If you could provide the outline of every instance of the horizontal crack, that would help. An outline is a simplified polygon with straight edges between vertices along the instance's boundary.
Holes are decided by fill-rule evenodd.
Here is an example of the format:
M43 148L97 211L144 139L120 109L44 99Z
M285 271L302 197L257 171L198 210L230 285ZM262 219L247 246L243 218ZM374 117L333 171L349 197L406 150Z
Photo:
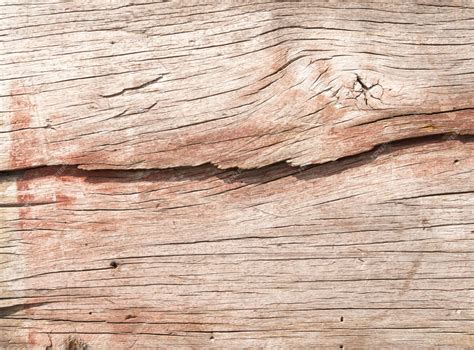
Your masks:
M0 307L0 318L2 318L13 315L21 311L32 308L39 307L45 305L50 304L50 302L41 302L37 303L32 303L18 304L4 307Z
M379 122L402 117L419 116L427 116L453 113L467 111L474 111L474 107L466 107L468 108L463 108L447 110L443 111L431 112L426 112L402 114L389 116L371 121L364 122L352 125L351 127L355 127L367 125L377 123Z
M220 177L229 182L242 181L249 183L266 183L285 176L298 175L299 178L304 179L306 174L309 178L329 176L339 173L348 169L366 165L382 155L392 153L404 149L426 144L440 143L453 140L465 143L474 141L474 135L461 135L449 133L444 133L403 139L376 145L370 150L347 156L325 163L300 166L290 164L286 161L277 162L260 168L242 169L237 167L222 169L215 164L209 163L193 166L184 166L164 168L116 169L100 169L88 170L80 168L80 164L68 165L55 165L34 167L0 172L0 175L22 177L27 173L29 178L48 176L74 176L83 177L92 182L113 181L129 182L140 181L153 181L157 179L161 181L168 179L194 179L204 179L214 176ZM15 206L7 203L0 206L7 207ZM38 205L49 203L36 203Z
M157 82L162 79L164 75L162 75L152 80L146 82L137 86L126 88L125 88L118 92L110 94L107 94L101 95L101 97L108 98L119 96L128 91L137 90L148 86Z
M0 208L17 208L26 207L39 206L52 204L56 204L58 202L26 202L24 203L0 203Z

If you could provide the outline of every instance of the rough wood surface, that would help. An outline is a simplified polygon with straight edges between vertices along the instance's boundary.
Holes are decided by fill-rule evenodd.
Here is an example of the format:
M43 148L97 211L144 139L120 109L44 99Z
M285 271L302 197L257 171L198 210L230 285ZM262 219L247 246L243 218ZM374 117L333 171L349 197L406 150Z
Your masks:
M74 350L93 349L190 349L474 349L474 38L474 1L416 2L397 1L225 2L80 1L36 2L0 0L0 301L0 349Z
M472 322L474 316L473 295L474 282L473 245L474 220L473 143L454 140L395 147L377 157L371 154L301 171L282 164L263 169L238 172L207 166L177 170L95 171L49 167L4 177L0 213L4 220L0 231L1 253L0 288L1 296L0 343L4 349L27 345L41 349L60 345L73 333L93 349L190 348L328 348L332 349L395 348L472 348L474 341Z
M255 168L281 161L297 165L320 163L368 150L379 144L400 139L451 132L473 134L474 87L473 32L474 5L472 1L417 4L405 1L375 2L240 2L208 3L111 1L108 6L102 1L77 1L55 3L5 3L0 8L1 76L0 111L4 115L0 137L4 151L0 155L0 170L46 165L76 164L85 169L102 168L161 168L211 163L221 167Z

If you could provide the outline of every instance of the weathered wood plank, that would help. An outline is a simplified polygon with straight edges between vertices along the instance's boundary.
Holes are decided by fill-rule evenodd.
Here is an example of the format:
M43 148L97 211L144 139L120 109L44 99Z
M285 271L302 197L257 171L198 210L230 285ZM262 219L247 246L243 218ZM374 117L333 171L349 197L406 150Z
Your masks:
M72 339L86 343L93 349L196 348L259 348L396 349L472 348L474 341L472 330L474 274L473 245L474 218L473 141L462 139L396 144L384 150L300 170L283 164L249 171L220 170L212 166L159 170L113 171L86 171L68 167L49 167L18 172L2 177L0 196L0 346L4 349L57 349Z
M300 348L355 349L474 348L474 265L472 245L474 229L474 80L473 1L404 2L397 1L226 2L84 1L33 2L0 0L0 325L0 349Z
M238 2L215 2L94 1L0 2L0 64L3 68L0 83L0 143L0 171L46 165L78 164L84 169L107 168L163 168L211 163L221 167L255 168L282 161L297 165L321 163L369 150L377 145L401 139L444 133L473 134L474 66L473 20L474 6L472 1L454 1L419 3L399 1Z

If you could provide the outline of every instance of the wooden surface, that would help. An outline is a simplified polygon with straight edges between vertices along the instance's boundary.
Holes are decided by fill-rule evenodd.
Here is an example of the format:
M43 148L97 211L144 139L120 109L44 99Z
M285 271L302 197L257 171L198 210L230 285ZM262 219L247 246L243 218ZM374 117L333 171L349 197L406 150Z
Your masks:
M406 138L453 132L474 134L472 119L474 92L473 28L474 2L447 2L445 6L417 5L401 0L386 2L285 2L204 4L140 2L137 6L125 1L106 6L100 1L78 1L50 4L5 5L0 16L1 63L2 70L0 110L4 116L3 130L0 135L4 151L0 156L0 170L47 165L76 164L85 169L104 168L160 168L198 165L210 162L221 168L255 168L282 161L297 165L320 163L368 150L378 144Z
M404 1L218 2L85 1L33 2L0 0L0 321L0 349L257 349L474 349L474 174L474 1Z

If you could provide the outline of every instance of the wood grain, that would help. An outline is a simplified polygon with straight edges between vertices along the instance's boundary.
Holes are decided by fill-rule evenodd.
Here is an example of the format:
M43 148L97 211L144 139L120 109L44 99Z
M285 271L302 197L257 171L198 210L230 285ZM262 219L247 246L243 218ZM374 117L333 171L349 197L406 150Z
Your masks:
M72 334L94 349L194 348L321 348L335 349L398 348L470 348L474 343L472 331L474 274L473 254L474 210L473 154L474 143L455 140L398 145L377 155L369 154L303 170L281 164L261 169L237 172L206 166L168 170L120 171L84 171L69 167L48 167L5 176L2 186L9 186L0 200L0 216L6 218L0 231L2 266L0 273L1 347L6 349L60 347Z
M259 2L192 2L114 1L108 3L78 0L55 3L5 3L0 14L1 65L0 102L2 116L0 169L5 170L47 165L76 164L85 169L116 168L163 168L211 163L221 168L256 168L282 161L297 165L318 164L366 151L380 144L407 138L448 133L473 134L474 86L473 27L474 7L472 1L453 1L430 3L365 1Z
M0 350L221 349L474 349L474 220L474 1L454 1L172 1L0 0Z

